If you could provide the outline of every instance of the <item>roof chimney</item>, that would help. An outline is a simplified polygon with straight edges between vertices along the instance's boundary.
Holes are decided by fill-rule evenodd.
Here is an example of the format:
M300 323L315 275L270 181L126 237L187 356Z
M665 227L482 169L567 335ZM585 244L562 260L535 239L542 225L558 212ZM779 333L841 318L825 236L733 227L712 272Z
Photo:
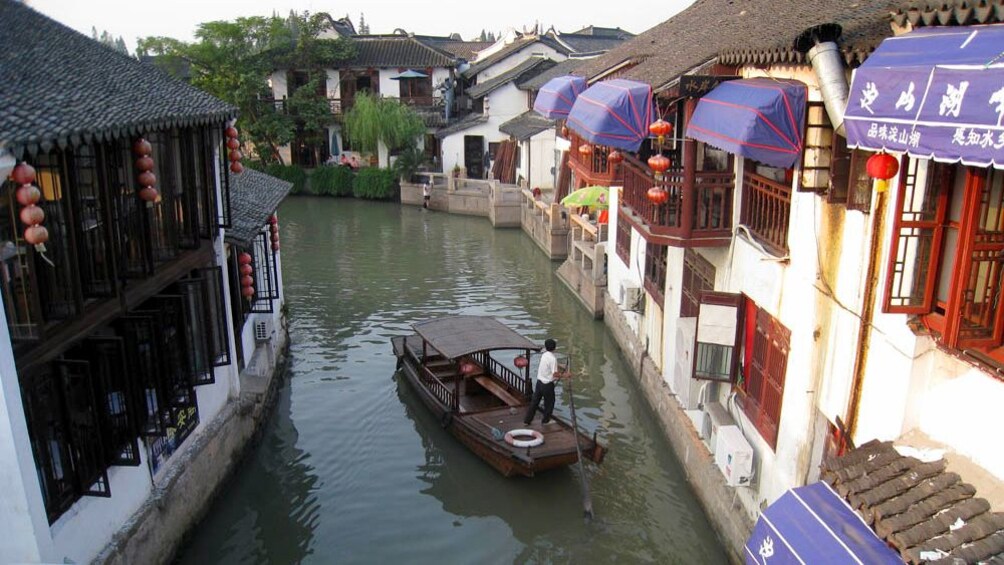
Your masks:
M841 25L832 23L816 25L804 31L795 39L793 47L807 56L817 78L826 110L835 132L841 136L845 135L843 123L845 111L848 102L849 88L846 78L844 65L836 41L842 33Z

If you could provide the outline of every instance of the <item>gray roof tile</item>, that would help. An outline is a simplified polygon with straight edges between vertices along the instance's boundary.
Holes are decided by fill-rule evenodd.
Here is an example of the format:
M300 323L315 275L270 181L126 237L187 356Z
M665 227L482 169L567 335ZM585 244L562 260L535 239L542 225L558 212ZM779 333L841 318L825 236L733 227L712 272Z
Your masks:
M450 125L440 129L435 134L437 138L442 139L453 134L487 122L489 117L482 113L473 113L468 115L456 122Z
M509 56L535 44L540 43L548 46L561 54L568 55L571 51L559 43L549 36L532 36L520 38L505 46L500 50L482 59L477 60L467 69L461 74L465 78L472 78L484 70Z
M75 139L106 138L135 135L143 131L178 125L220 123L236 115L236 108L168 75L160 70L111 49L13 0L0 0L0 146L6 146L16 153L54 144L66 144Z
M451 67L457 64L456 56L432 44L424 42L413 36L402 35L356 36L352 39L357 49L357 54L352 60L341 66L346 67L416 67L420 68L431 67Z
M540 73L517 82L517 87L523 90L538 90L551 79L561 76L572 74L574 70L584 63L586 59L579 59L571 58L558 63L552 67Z
M520 115L504 123L499 126L499 131L514 137L518 140L524 141L539 133L550 129L555 126L555 122L544 117L531 110Z
M245 168L241 174L230 174L232 227L226 230L226 240L248 246L262 229L268 218L277 208L279 204L286 196L292 187L291 183L250 168Z
M556 62L550 59L542 57L530 57L515 67L507 71L489 79L468 89L467 93L473 98L479 98L504 85L514 81L518 83L520 81L529 78L554 66Z

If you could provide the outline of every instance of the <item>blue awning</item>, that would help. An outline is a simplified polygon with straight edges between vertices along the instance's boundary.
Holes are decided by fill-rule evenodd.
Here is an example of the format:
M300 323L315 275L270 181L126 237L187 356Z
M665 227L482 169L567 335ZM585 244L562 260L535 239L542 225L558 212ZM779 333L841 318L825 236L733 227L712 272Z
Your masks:
M966 165L1004 167L1004 25L927 27L896 37L886 39L854 74L845 119L847 138L850 146L874 150L889 150L947 162L960 161Z
M637 151L641 144L649 135L648 126L655 118L652 87L645 83L621 79L614 79L596 83L578 96L568 116L568 125L585 139L593 143L630 151Z
M902 558L877 536L832 488L823 481L789 490L763 512L745 546L745 560L747 565L784 564L840 565L857 563L863 565L903 564Z
M686 130L686 136L719 148L775 167L788 168L795 164L802 152L802 133L805 113L807 90L805 84L800 81L764 78L751 78L724 82L700 99Z
M395 77L391 77L391 80L397 80L415 78L426 78L430 75L413 69L408 69Z
M566 75L553 78L541 87L534 101L533 110L544 117L550 119L566 119L579 94L586 90L587 84L585 78L571 75Z

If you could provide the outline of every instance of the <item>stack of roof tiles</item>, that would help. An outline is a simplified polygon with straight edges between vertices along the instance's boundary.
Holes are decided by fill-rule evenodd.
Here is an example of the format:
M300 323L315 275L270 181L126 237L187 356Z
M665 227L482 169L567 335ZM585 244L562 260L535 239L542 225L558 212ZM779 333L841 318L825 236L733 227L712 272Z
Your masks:
M981 563L1004 565L1004 513L991 512L989 503L984 499L975 497L976 490L972 485L962 482L958 474L946 471L945 461L923 462L913 457L904 456L895 450L891 442L872 441L843 456L825 461L822 468L822 479L829 483L889 545L899 551L905 562L913 564L928 563L948 564Z
M898 25L902 26L908 23L915 27L925 26L950 25L965 25L999 23L1004 22L1004 0L939 0L937 1L914 1L904 2L893 14L893 21Z

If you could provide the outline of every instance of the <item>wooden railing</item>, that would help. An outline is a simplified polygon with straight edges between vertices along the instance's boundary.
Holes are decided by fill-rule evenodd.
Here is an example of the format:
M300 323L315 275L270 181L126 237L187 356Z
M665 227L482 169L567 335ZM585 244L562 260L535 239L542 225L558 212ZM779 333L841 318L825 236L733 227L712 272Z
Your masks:
M665 172L662 180L657 181L649 168L632 155L626 155L623 164L623 203L632 209L649 227L653 234L685 239L698 238L706 239L713 238L726 242L731 235L734 187L734 175L729 172L695 171L692 190L687 190L686 177L682 169L671 169ZM667 191L667 202L654 205L647 197L648 189L658 185Z
M423 366L419 374L421 380L432 393L437 398L452 410L457 411L459 407L458 399L449 386L441 380L428 368Z
M592 145L592 151L585 155L579 152L579 146L590 143L572 132L570 138L571 147L569 151L569 166L576 172L576 176L587 184L595 184L609 186L618 178L619 168L617 164L610 163L607 157L611 149L603 146Z
M522 395L528 399L532 394L531 384L528 379L522 377L495 359L490 356L488 352L480 352L473 355L474 360L492 374L497 376L506 386L508 390Z
M785 256L788 251L787 243L790 213L791 195L791 186L780 183L754 173L746 172L743 181L742 204L740 214L740 221L770 252Z

